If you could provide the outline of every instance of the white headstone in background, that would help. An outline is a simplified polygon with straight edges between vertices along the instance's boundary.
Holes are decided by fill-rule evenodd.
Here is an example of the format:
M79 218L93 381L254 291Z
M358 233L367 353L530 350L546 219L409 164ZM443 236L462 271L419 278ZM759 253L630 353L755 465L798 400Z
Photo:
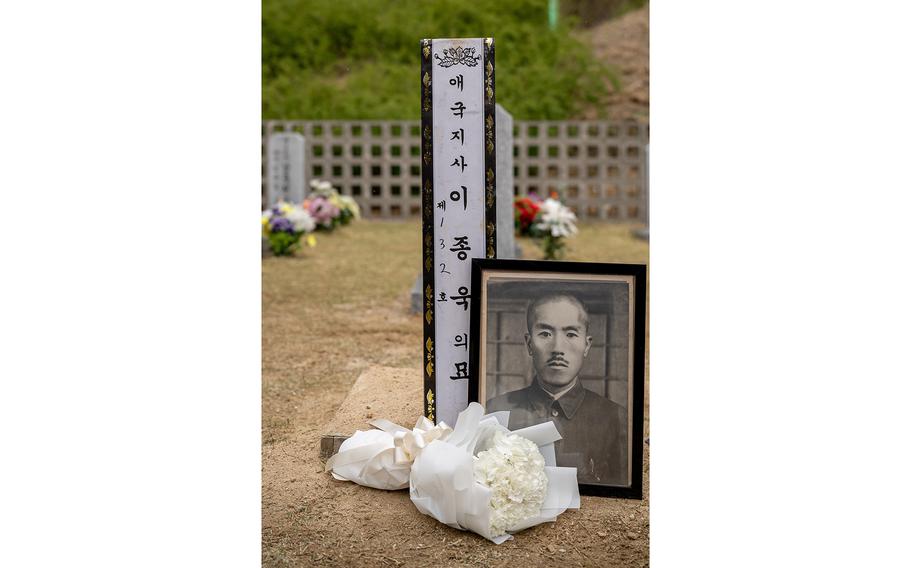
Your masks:
M635 236L644 240L649 240L650 214L650 200L649 177L649 144L645 145L643 161L643 200L645 227L637 230L634 233Z
M515 246L514 215L514 192L513 117L500 105L496 103L496 193L497 211L496 216L497 258L518 258Z
M268 165L267 204L271 206L280 201L299 203L304 199L306 191L305 166L305 137L298 133L275 133L270 136L268 144Z

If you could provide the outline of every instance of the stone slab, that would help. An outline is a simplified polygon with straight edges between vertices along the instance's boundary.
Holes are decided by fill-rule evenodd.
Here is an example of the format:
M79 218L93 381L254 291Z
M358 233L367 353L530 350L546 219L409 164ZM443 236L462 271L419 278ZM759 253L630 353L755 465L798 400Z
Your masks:
M326 426L320 444L320 457L324 460L336 453L340 444L356 430L368 430L372 428L368 423L372 419L383 418L408 429L412 428L423 412L422 395L422 374L420 368L401 368L374 366L364 371L356 381L331 420Z
M423 290L422 281L422 272L419 272L410 291L411 307L411 313L416 314L422 312L423 301L422 288Z

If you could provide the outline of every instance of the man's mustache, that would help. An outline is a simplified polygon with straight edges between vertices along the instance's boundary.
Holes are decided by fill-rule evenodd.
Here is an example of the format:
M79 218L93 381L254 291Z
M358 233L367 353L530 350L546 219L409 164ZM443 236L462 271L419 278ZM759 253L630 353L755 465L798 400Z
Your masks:
M568 365L568 361L561 356L556 355L558 356L551 356L547 361L547 365L554 363L560 363L566 365Z

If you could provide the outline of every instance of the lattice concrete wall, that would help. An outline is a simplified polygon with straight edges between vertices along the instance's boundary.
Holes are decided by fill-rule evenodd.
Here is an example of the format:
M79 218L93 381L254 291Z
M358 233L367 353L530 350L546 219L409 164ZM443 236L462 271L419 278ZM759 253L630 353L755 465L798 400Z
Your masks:
M580 219L635 220L644 222L646 209L645 166L645 147L648 142L648 126L636 123L620 123L577 121L517 121L514 145L514 162L516 195L526 195L531 192L544 196L554 191L558 192L566 204L574 210Z
M634 122L572 121L514 121L514 194L523 196L534 190L542 197L555 190L581 219L599 219L617 221L645 221L647 192L645 185L645 146L648 142L648 126ZM343 194L353 196L359 203L366 218L404 218L420 216L420 134L418 121L264 121L262 132L262 194L264 200L268 157L266 149L268 136L274 132L293 131L306 136L306 179L329 179Z

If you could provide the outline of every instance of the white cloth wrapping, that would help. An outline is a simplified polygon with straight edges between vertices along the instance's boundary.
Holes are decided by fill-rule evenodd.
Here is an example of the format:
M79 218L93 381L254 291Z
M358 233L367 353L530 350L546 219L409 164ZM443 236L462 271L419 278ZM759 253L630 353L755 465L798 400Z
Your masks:
M366 431L357 431L340 446L338 453L327 461L325 471L331 471L335 479L352 481L361 485L386 490L400 490L408 487L411 468L414 459L426 445L435 440L449 435L453 430L443 422L436 426L425 417L420 417L412 431L382 419L374 420L369 423L379 429Z
M484 416L483 406L472 402L468 408L459 414L455 427L451 434L430 443L417 455L411 468L410 485L411 500L420 511L456 529L472 531L498 544L513 538L509 534L493 537L491 533L491 490L473 479L474 455L492 446L494 433L499 430L507 434L508 412L499 412ZM546 464L544 469L548 479L548 491L539 515L528 519L511 530L517 532L544 522L550 522L567 509L580 507L576 468L556 467L554 443L561 438L553 423L547 422L512 432L537 444Z
M336 478L379 489L394 490L410 487L410 498L419 511L459 530L470 530L498 544L513 538L510 534L493 537L491 533L491 490L474 479L474 455L492 446L494 435L498 430L508 435L508 410L485 415L483 406L472 402L458 417L454 431L442 422L435 426L423 416L411 431L385 420L375 420L369 423L378 430L358 431L341 445L338 453L327 461L326 468ZM511 432L536 443L544 459L548 490L539 515L528 519L511 530L517 532L544 522L552 522L567 509L581 507L576 468L556 467L554 443L561 437L552 421Z

